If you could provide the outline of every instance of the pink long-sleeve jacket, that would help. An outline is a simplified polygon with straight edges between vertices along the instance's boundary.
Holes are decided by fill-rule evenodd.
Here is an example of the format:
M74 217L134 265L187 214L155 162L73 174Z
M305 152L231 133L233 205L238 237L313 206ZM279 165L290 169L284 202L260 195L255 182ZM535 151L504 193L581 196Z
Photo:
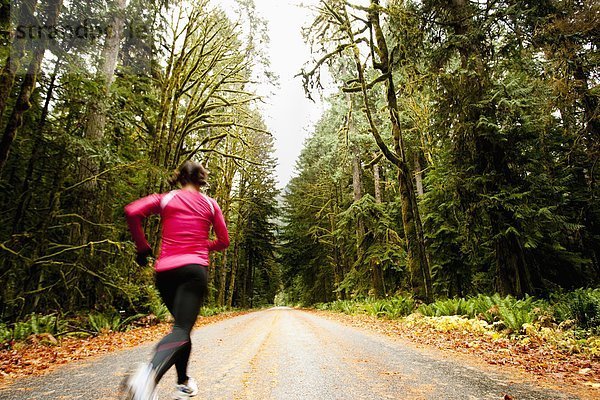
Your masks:
M199 192L184 190L176 190L162 194L153 194L132 202L125 207L126 218L138 252L149 250L150 246L145 236L142 226L142 220L152 214L160 214L162 222L162 241L159 256L154 265L155 271L163 271L191 264L209 265L209 252L222 250L229 246L229 236L222 212L215 200ZM217 240L209 240L209 232L212 224Z

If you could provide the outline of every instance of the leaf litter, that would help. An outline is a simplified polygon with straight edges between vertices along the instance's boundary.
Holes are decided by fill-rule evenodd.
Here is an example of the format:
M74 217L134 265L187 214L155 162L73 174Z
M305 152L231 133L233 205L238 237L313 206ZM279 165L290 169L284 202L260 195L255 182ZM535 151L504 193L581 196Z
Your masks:
M172 325L167 322L151 326L133 328L124 332L107 332L97 336L84 338L66 337L59 340L54 339L43 340L33 337L26 343L17 343L11 348L0 349L0 387L6 386L15 379L26 376L43 374L58 366L123 349L132 348L145 343L156 341L170 331ZM195 328L214 323L246 313L245 311L216 314L212 316L199 318L196 323Z

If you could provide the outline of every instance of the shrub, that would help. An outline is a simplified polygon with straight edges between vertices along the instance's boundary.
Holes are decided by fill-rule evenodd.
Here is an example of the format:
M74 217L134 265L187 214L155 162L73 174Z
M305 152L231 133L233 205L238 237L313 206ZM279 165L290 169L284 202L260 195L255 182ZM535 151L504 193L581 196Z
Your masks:
M458 316L482 320L500 330L505 330L509 333L514 334L522 333L525 327L534 323L541 326L555 326L554 321L564 321L563 326L576 326L586 331L579 331L578 335L584 337L600 332L600 289L580 289L573 292L556 297L553 303L527 296L522 299L517 299L509 295L504 297L498 294L492 296L481 294L466 298L443 299L429 304L422 304L417 307L415 300L409 296L396 296L388 299L340 300L329 303L322 303L317 305L317 309L334 311L349 314L364 313L378 317L386 317L391 319L403 317L415 312L427 317Z
M529 324L535 321L537 317L536 309L540 309L541 302L530 297L520 300L511 296L501 297L498 293L491 296L481 295L466 299L458 298L452 299L440 300L430 304L423 304L416 310L423 315L430 317L453 316L453 315L464 316L471 318L478 318L484 320L488 323L501 322L495 326L509 329L512 333L517 333L521 331L524 324Z
M363 308L366 314L377 317L380 317L386 315L386 302L382 300L372 300L363 304Z
M422 315L424 316L431 317L435 316L435 310L431 304L421 304L416 310L417 313Z
M557 321L561 322L569 320L574 320L579 328L591 330L593 332L600 333L600 289L578 289L567 294L563 294L558 298L555 297L554 312L554 316Z
M358 308L358 304L356 301L346 300L338 300L330 303L329 310L334 311L340 312L348 314L352 314L356 313Z
M523 300L517 300L509 296L506 297L498 306L498 313L500 320L504 323L505 327L509 329L511 333L520 333L524 325L533 323L536 318L535 307L536 309L535 301L532 297L528 297Z
M0 342L7 342L11 340L24 340L33 335L47 334L54 335L66 330L67 325L66 321L60 319L54 314L45 315L35 314L30 314L25 320L16 322L10 326L3 323L0 326Z
M339 300L328 303L320 303L315 305L315 308L322 310L327 310L349 314L355 314L362 313L377 317L385 317L390 319L394 319L406 316L410 314L415 310L416 304L415 300L410 296L396 296L386 299L376 299L352 300Z
M65 329L66 325L63 321L59 321L58 317L54 314L46 315L32 314L24 321L15 323L13 330L13 339L18 340L23 340L33 334L44 334L42 333L56 334Z
M8 341L12 339L13 335L13 331L5 324L4 323L0 323L0 343L3 343Z
M228 310L227 306L223 306L207 307L206 306L201 308L199 314L204 317L206 317L216 315L224 312Z

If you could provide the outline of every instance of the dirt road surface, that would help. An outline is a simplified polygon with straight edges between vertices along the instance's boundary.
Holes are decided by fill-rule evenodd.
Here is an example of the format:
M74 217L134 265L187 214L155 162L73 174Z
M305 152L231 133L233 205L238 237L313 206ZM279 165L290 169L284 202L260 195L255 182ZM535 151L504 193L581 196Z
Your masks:
M243 315L197 329L193 333L193 346L189 374L197 379L200 389L197 399L255 400L270 399L284 400L417 399L480 399L501 400L507 394L516 400L575 399L576 397L536 386L526 382L516 382L510 377L486 368L482 369L459 362L442 352L417 348L411 343L355 328L303 311L280 307ZM118 387L126 372L139 362L147 361L152 350L152 344L143 346L68 365L43 376L21 379L0 391L0 400L119 399ZM171 399L175 378L174 372L170 371L159 384L159 400Z

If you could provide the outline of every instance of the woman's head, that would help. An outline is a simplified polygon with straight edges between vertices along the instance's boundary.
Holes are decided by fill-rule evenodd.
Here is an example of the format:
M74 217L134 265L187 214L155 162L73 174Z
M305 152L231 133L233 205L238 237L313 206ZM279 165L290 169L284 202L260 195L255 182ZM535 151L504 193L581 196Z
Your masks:
M208 171L199 163L191 161L185 161L174 174L170 180L170 184L173 185L178 184L182 186L191 185L189 184L199 187L207 185Z

